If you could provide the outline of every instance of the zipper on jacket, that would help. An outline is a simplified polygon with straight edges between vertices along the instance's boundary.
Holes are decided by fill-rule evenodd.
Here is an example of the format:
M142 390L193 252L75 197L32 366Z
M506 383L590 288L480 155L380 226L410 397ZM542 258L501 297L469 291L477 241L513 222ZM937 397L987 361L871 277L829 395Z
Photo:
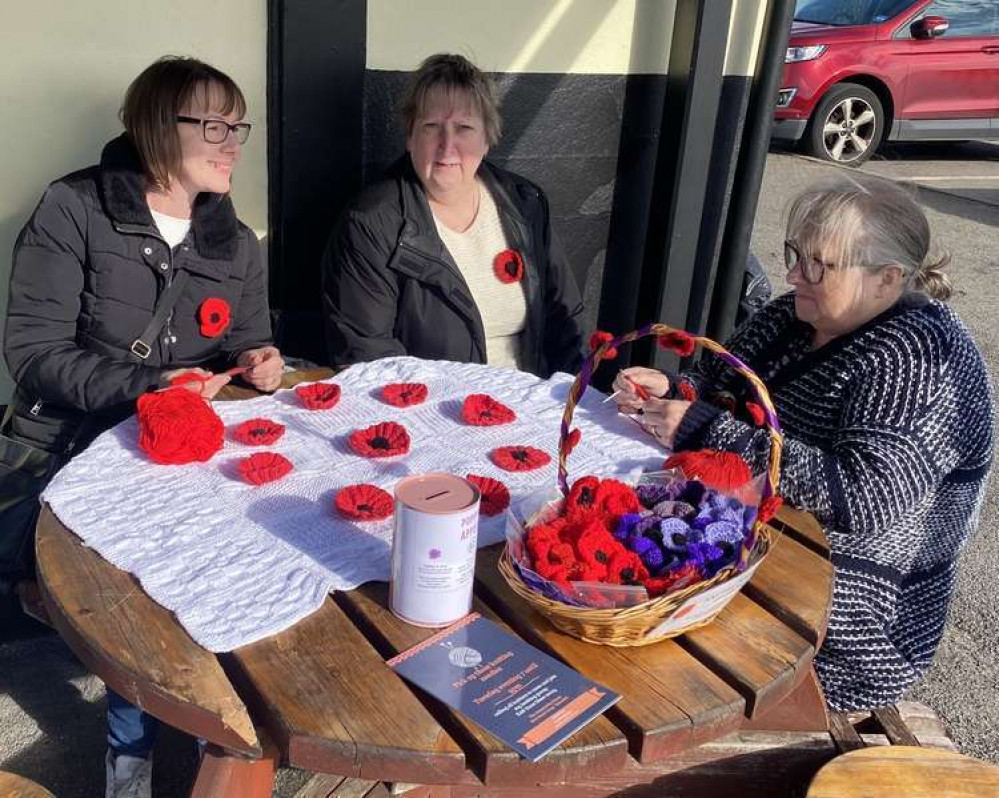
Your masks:
M128 234L148 236L160 241L166 248L168 255L169 267L165 276L165 286L164 291L168 291L172 283L174 270L172 249L166 240L153 229L139 225L129 225L115 222L113 226L116 231L123 234ZM171 323L173 315L172 309L164 325L162 342L167 349L166 355L171 351L172 344L176 342L176 337L171 330ZM171 362L171 358L161 359L161 363Z

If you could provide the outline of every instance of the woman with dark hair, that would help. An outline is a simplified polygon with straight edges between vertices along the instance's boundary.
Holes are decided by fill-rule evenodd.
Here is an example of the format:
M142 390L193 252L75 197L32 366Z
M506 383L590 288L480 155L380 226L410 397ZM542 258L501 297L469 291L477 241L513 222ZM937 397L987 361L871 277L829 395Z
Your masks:
M901 188L889 183L842 178L802 193L791 205L785 247L788 280L795 289L766 306L735 334L728 348L753 368L770 390L785 434L779 491L786 501L815 515L829 539L836 576L829 630L815 663L829 705L838 710L873 708L897 701L927 670L943 634L948 605L955 586L958 551L976 526L993 457L995 409L983 357L962 322L944 302L952 291L941 260L930 256L930 227L921 209ZM623 412L641 412L640 421L662 444L675 450L708 449L737 452L759 471L765 465L769 435L755 426L744 383L718 358L708 354L692 370L674 376L643 368L624 369L615 380ZM642 402L629 383L641 384L654 397Z
M581 360L581 296L551 225L551 214L546 195L534 184L483 159L499 140L501 123L492 84L485 74L462 56L438 54L427 58L413 76L401 105L408 154L393 166L386 178L365 190L343 213L333 233L323 263L323 306L329 357L335 366L397 355L514 367L544 376L558 370L574 372Z
M121 113L125 132L105 146L99 164L52 182L16 241L3 348L16 387L3 444L25 455L47 452L55 466L88 444L96 435L132 414L139 395L168 386L183 372L191 381L184 384L209 400L235 373L262 392L278 388L284 363L271 338L265 273L255 233L237 220L230 197L231 176L250 131L243 94L229 76L193 58L164 57L145 69L128 88ZM149 796L155 720L109 690L107 796ZM33 529L33 522L0 532L4 536ZM37 512L37 495L26 497L26 512ZM2 551L31 548L19 543Z

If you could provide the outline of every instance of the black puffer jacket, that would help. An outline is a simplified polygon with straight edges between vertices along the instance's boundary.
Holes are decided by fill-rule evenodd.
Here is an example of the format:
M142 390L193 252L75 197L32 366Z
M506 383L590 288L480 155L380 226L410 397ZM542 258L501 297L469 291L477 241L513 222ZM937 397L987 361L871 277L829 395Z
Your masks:
M438 235L424 191L406 155L393 166L386 178L365 190L343 213L331 238L323 263L323 306L329 357L335 366L405 354L424 358L485 363L486 349L482 318L463 277ZM574 372L582 360L580 318L583 308L574 278L551 227L549 205L541 189L525 179L483 161L478 174L495 198L508 242L523 255L528 313L522 348L524 369L545 377L558 370Z
M270 343L271 336L265 275L255 234L237 220L229 196L201 194L195 204L189 236L172 251L158 233L145 199L144 184L137 152L124 135L105 145L100 165L73 173L51 184L15 244L3 351L16 387L12 428L15 437L50 451L62 451L86 415L91 436L134 412L134 399L157 384L165 370L194 365L229 365L242 351ZM154 339L149 357L141 364L128 351L150 322L158 297L181 270L189 275L167 324ZM221 335L212 338L201 332L197 309L209 297L223 298L231 308L231 323Z

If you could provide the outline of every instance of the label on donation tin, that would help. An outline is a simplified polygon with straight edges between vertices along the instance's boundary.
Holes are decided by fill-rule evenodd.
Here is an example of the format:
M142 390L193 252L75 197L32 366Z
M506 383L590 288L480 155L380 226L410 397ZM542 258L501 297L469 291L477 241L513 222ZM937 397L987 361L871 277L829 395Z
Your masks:
M393 613L413 624L434 627L447 625L467 615L471 608L478 526L479 491L466 480L449 474L426 474L407 478L398 483L395 492L395 531L393 539L390 596L390 607Z

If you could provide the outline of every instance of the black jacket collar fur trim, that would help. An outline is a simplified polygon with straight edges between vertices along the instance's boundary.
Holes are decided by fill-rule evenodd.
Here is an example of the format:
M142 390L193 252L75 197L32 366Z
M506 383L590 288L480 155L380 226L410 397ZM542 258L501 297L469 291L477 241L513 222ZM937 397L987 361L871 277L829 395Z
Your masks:
M106 212L115 222L146 227L156 230L145 196L145 180L139 155L125 133L105 144L100 161L100 194ZM206 259L231 260L237 252L239 225L229 195L202 193L197 197L193 210L191 227L196 251Z

